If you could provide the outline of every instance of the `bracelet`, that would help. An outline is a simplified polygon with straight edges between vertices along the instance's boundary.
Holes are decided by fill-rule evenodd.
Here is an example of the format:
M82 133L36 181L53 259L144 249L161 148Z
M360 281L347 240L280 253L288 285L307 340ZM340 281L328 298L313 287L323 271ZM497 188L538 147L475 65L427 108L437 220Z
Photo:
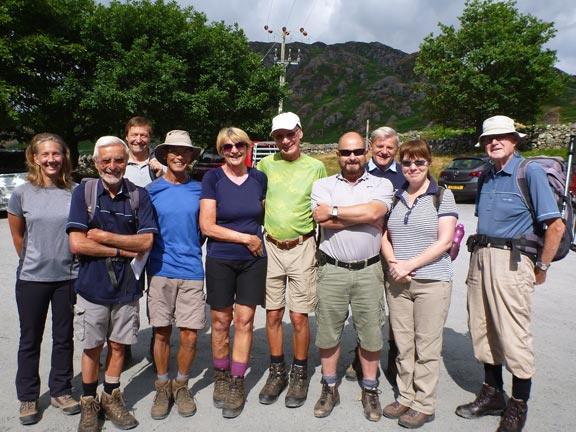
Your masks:
M121 252L119 248L116 248L116 257L120 257L121 256Z

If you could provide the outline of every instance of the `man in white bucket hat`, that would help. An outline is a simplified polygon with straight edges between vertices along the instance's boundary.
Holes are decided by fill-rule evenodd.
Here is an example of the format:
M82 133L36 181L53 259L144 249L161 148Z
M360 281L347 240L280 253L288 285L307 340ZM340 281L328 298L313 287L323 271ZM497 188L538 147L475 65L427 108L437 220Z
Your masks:
M521 241L525 236L534 232L534 220L531 212L524 202L516 178L517 171L523 158L516 151L518 142L525 135L517 131L512 118L499 115L484 120L482 133L479 138L479 145L484 147L494 165L481 181L476 207L478 221L477 234L468 239L468 248L472 252L467 280L468 290L468 321L475 357L484 367L485 379L479 394L473 402L457 407L456 412L458 416L470 419L490 415L502 415L497 432L517 432L523 429L527 416L527 404L530 394L532 377L535 371L532 343L531 322L532 296L534 285L544 283L547 270L557 250L564 228L556 202L543 169L535 163L527 164L526 175L537 222L545 222L547 228L544 238L544 246L539 256L532 256L522 250ZM512 394L507 404L504 398L502 368L504 364L512 374Z

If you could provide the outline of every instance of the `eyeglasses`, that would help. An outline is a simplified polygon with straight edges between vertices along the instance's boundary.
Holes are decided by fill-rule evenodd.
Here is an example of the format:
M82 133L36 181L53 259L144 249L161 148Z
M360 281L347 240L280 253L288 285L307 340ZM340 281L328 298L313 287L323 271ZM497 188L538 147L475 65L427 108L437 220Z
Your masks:
M230 152L234 146L237 150L241 151L245 149L247 145L247 143L243 141L239 141L241 142L233 143L227 143L222 145L222 150L225 152Z
M365 154L366 152L366 150L362 148L363 149L354 149L350 150L348 149L344 149L338 150L340 156L347 157L348 157L352 154L354 154L356 156L361 156Z
M274 134L272 136L274 140L282 141L286 138L290 140L292 140L295 136L297 131L295 130L293 131L288 132L285 134L280 133Z
M413 164L417 167L422 167L427 165L429 161L420 159L418 160L413 160L415 161L407 160L403 160L400 162L402 166L408 168Z
M192 149L188 147L182 146L168 146L167 150L167 154L168 153L181 156L184 155L190 154L192 151Z
M487 135L480 138L480 142L482 145L486 145L491 143L495 140L500 142L506 139L512 140L511 139L514 134L510 133L507 133L503 134Z

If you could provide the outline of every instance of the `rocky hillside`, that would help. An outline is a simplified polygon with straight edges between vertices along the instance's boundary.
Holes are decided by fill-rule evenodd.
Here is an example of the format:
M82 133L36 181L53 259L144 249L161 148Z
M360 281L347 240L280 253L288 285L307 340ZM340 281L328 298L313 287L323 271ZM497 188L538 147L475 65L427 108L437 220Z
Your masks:
M284 110L294 110L300 114L304 123L304 130L308 141L318 141L334 140L345 130L354 130L365 131L366 121L370 119L370 128L385 124L394 125L403 129L425 127L418 115L421 96L414 89L415 76L413 72L415 56L389 47L380 43L370 43L352 42L330 45L318 42L313 44L292 43L286 46L292 49L292 60L296 58L300 48L300 64L287 67L286 82L292 94L284 101ZM253 49L263 56L269 52L264 59L265 63L272 64L274 51L269 43L251 42Z
M286 54L292 49L292 60L296 60L298 48L300 51L300 63L288 67L286 81L291 94L284 101L284 111L292 110L298 112L302 118L306 142L335 142L344 130L366 131L366 120L370 120L370 130L382 125L389 125L401 131L421 129L427 126L426 120L420 115L422 95L416 91L417 78L413 71L417 53L409 54L379 43L350 42L331 45L318 42L313 44L291 43L286 45ZM545 119L547 110L560 110L566 107L571 111L576 108L574 94L576 78L572 77L570 89L572 95L559 100L551 101L550 106L545 108ZM252 49L262 55L264 63L271 65L274 60L274 47L280 52L280 45L260 42L251 42Z

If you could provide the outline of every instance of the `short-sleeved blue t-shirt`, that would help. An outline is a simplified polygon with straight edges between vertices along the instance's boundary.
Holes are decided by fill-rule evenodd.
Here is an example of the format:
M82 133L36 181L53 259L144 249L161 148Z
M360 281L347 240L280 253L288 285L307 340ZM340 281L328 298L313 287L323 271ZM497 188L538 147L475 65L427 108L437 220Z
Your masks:
M146 187L149 192L151 200L156 212L160 233L155 236L147 269L150 276L156 275L171 278L190 280L204 280L204 275L202 259L201 233L199 227L199 203L201 187L199 182L191 179L183 184L174 184L160 177Z
M80 184L73 192L68 221L66 228L67 233L74 229L86 232L93 227L118 234L129 235L151 233L156 234L158 230L148 192L144 189L139 187L139 204L137 222L130 204L130 199L125 178L121 189L114 198L106 191L100 178L97 185L96 204L91 225L88 221L87 205L85 199L85 184ZM76 292L88 301L98 304L117 304L136 300L142 296L144 285L144 279L137 280L128 260L114 260L112 264L118 284L118 288L114 287L108 271L106 258L81 255L80 260L80 267L75 286Z
M516 180L516 173L523 158L519 156L514 156L501 171L495 172L493 168L489 171L483 183L477 202L476 212L478 217L478 224L477 233L493 237L504 238L515 238L535 232L534 221L530 211L524 202ZM529 163L526 174L530 194L538 221L541 222L548 219L561 217L544 170L538 165L534 163Z
M255 169L248 168L248 178L240 185L235 184L227 177L222 168L217 168L206 173L202 182L202 188L201 199L210 199L216 201L216 224L242 233L256 235L262 240L262 226L263 212L262 201L266 198L267 178L265 174ZM250 260L255 258L245 245L236 243L218 241L209 238L207 246L207 256L213 258L240 260Z

